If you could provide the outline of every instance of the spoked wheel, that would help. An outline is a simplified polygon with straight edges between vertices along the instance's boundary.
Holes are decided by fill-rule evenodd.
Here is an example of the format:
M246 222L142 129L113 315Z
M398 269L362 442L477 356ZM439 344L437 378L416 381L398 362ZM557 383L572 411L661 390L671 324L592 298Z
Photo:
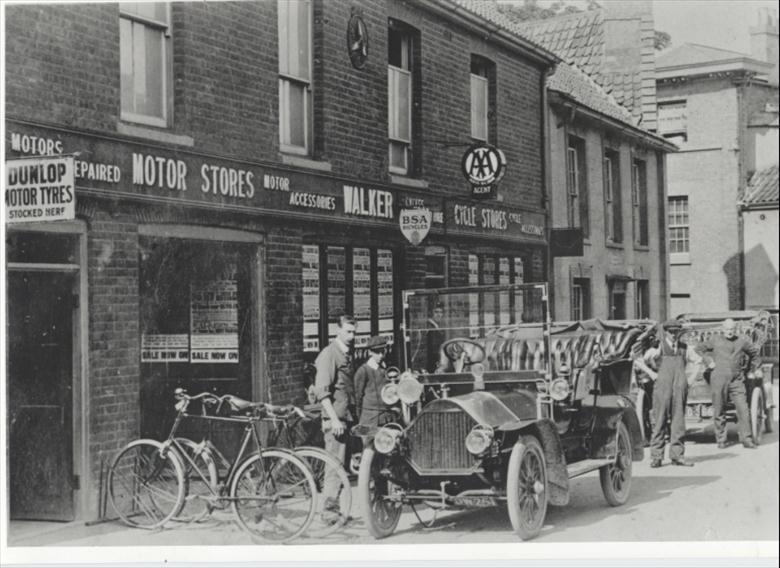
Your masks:
M107 480L109 501L119 517L128 525L148 529L154 529L162 526L181 511L187 491L186 480L178 453L154 440L143 439L134 441L124 447L114 460L109 471Z
M526 435L521 437L513 447L509 462L507 474L507 504L510 520L515 531L521 539L527 540L536 537L542 529L546 514L548 502L548 484L546 464L544 454L540 443L535 436Z
M230 496L233 504L233 510L240 526L254 536L266 541L287 542L301 535L309 526L315 514L316 487L313 476L306 464L292 453L281 450L271 449L253 455L240 465L231 484Z
M363 517L370 533L377 539L388 537L394 532L399 522L402 511L402 504L388 499L391 489L392 483L384 476L380 472L384 463L384 456L377 454L373 447L368 447L363 450L358 477L358 498Z
M617 432L617 456L614 464L599 468L600 481L604 496L608 504L612 506L619 506L624 504L629 498L632 476L632 449L630 435L626 426L620 421Z
M186 452L186 456L180 456L188 486L188 491L183 508L172 520L180 522L197 522L209 515L212 509L212 497L217 496L218 476L216 464L210 450L202 443L198 443L185 438L175 438L181 448L177 446L177 450Z
M352 500L350 481L343 465L334 457L323 449L315 447L297 447L294 453L304 460L312 472L317 490L316 508L314 518L307 531L308 535L314 537L323 537L331 534L345 525L349 518ZM326 475L332 487L329 491L330 495L325 495L326 483Z
M755 444L760 444L766 425L766 419L763 388L759 387L754 387L752 391L750 407L751 429L752 437Z

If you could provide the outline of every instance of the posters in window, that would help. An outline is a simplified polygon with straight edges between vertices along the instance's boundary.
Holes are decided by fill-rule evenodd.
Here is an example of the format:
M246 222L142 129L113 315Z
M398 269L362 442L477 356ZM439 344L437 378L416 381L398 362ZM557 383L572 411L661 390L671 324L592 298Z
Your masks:
M141 341L141 363L170 363L189 362L189 349L188 334L142 334Z
M304 245L303 250L303 328L304 352L318 352L320 348L318 328L320 317L320 308L319 247L315 245Z
M191 334L190 357L191 363L238 363L238 286L234 265L233 270L224 273L215 279L196 281L191 283L191 301L190 308Z
M329 338L335 337L337 326L333 320L346 313L345 308L346 291L345 284L345 272L346 256L344 247L328 247L327 252L328 306L328 334Z

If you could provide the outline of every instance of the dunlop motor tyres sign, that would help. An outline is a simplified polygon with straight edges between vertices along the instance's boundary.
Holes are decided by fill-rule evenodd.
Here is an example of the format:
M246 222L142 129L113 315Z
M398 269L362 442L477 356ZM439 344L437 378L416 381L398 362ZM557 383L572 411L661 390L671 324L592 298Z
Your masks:
M72 156L64 157L37 158L10 160L6 162L5 191L6 221L10 223L70 220L75 219L74 160Z

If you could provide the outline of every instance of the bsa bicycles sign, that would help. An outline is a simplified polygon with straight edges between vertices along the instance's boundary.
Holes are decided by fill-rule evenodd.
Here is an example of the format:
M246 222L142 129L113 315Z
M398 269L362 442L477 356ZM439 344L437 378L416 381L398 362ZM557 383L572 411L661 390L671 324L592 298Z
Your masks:
M504 153L499 149L489 144L477 144L472 146L467 150L462 159L462 172L472 186L472 197L479 198L490 198L495 197L497 185L505 174L506 168L506 159Z
M417 209L404 209L399 212L399 221L402 233L414 246L418 245L425 239L430 229L432 221L432 212L428 209L419 208Z

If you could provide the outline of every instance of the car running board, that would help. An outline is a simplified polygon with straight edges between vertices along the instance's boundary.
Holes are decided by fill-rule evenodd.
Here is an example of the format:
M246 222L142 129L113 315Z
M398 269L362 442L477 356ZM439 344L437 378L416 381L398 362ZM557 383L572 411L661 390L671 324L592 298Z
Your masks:
M568 477L573 478L598 469L604 466L610 465L614 463L614 459L584 459L586 460L579 461L567 466Z

